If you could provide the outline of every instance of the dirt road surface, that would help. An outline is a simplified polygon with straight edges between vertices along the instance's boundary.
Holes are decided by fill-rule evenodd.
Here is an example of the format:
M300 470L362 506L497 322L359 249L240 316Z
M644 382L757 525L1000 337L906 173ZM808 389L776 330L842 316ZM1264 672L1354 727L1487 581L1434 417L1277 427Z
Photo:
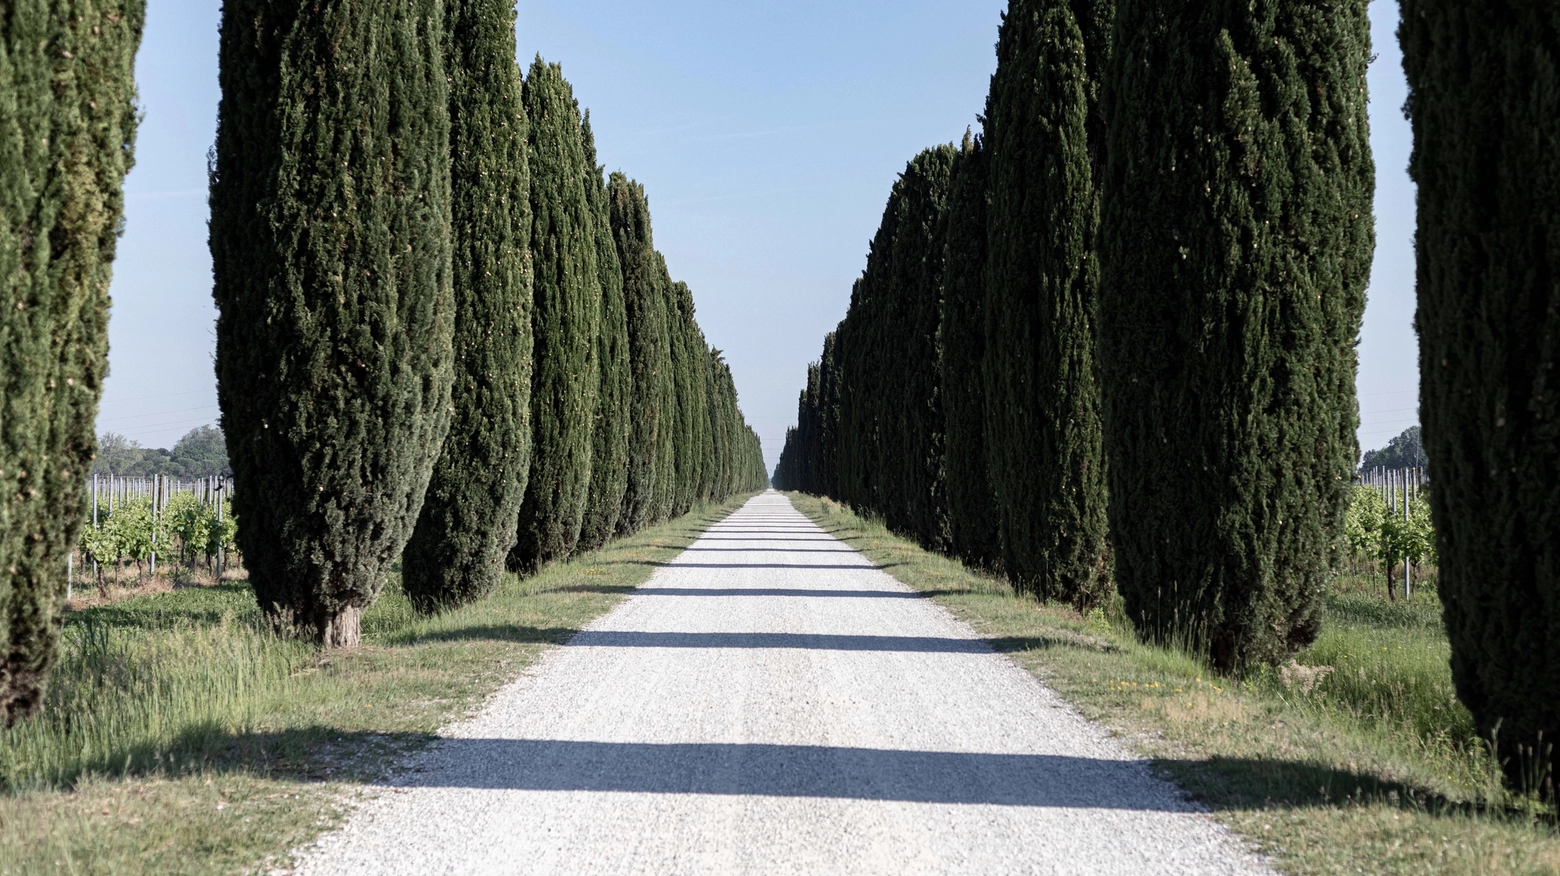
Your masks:
M935 603L914 593L795 511L783 496L771 491L718 524L627 599L498 693L476 717L444 730L445 739L370 790L347 824L304 852L299 874L325 874L1242 874L1267 873L1260 861L1137 758Z

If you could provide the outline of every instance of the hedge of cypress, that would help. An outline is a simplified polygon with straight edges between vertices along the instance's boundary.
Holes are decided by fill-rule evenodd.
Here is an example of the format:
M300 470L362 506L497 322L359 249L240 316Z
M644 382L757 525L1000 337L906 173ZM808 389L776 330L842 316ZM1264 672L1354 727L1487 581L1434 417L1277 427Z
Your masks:
M375 598L411 533L449 423L454 300L451 285L448 104L441 3L429 0L393 4L340 0L304 5L234 0L224 5L219 59L222 93L210 197L219 401L236 487L232 505L242 525L236 535L259 603L274 621L306 631L325 647L355 644L360 610Z
M658 252L654 252L651 272L654 278L651 293L655 295L658 318L655 328L665 343L658 352L656 388L660 398L657 407L661 412L661 422L656 437L656 479L653 485L647 522L652 523L671 518L676 500L678 423L679 398L675 373L675 338L676 314L673 306L672 281L664 257Z
M418 610L435 611L488 593L502 578L506 557L517 541L516 524L530 466L531 303L530 206L526 121L521 98L522 81L515 61L514 0L447 0L446 11L450 91L451 224L454 259L455 328L451 424L414 531L402 557L402 586Z
M0 309L5 341L0 350L4 408L0 436L0 573L0 723L8 726L39 707L48 670L57 655L66 562L86 513L84 482L96 450L94 420L106 370L108 289L123 209L122 180L131 166L136 125L133 67L144 18L143 0L92 3L21 0L0 16L0 103L8 109L0 124Z
M587 551L605 543L617 530L627 486L632 386L629 359L630 353L622 271L610 219L608 193L601 169L596 162L596 148L587 113L581 133L586 155L586 194L593 214L601 297L601 318L597 344L599 379L594 427L590 488L578 548Z
M658 472L659 434L662 427L662 381L668 376L667 345L659 269L652 239L649 209L643 188L620 173L613 173L609 181L609 219L619 260L625 306L630 378L630 425L625 493L617 530L621 536L637 531L652 515L653 496Z
M1368 139L1366 73L1370 50L1366 1L1172 4L1156 0L1121 0L1109 75L1111 83L1101 239L1100 351L1116 576L1128 612L1147 639L1183 641L1224 671L1282 659L1313 640L1353 465L1356 459L1355 351L1373 248L1373 166Z
M775 475L776 486L831 495L978 566L1000 565L1018 588L1085 607L1106 598L1113 582L1146 639L1184 641L1224 671L1283 659L1315 637L1317 602L1331 562L1355 447L1354 352L1373 247L1373 174L1365 109L1369 35L1364 2L1267 4L1012 0L1001 30L982 139L958 151L940 234L942 252L935 392L941 401L949 544L905 514L928 493L906 469L902 385L920 366L920 338L902 283L880 282L878 239L846 314L808 375ZM936 426L916 424L924 446L936 446Z
M677 406L674 451L675 480L672 510L673 517L686 513L698 498L704 460L705 381L701 359L706 348L694 320L691 290L685 283L678 281L671 284L667 303L668 325L672 340L672 368Z
M941 234L945 246L938 356L944 424L944 445L950 550L968 564L983 569L1001 568L1001 553L995 497L991 483L986 445L985 338L985 297L984 276L987 258L987 163L983 143L968 133L952 168L949 201ZM809 386L816 380L810 371Z
M1106 489L1094 344L1098 267L1094 246L1098 209L1088 125L1104 48L1100 39L1085 40L1084 25L1065 0L1014 0L1002 23L985 119L985 143L989 190L986 337L987 449L1005 570L1016 587L1083 607L1096 604L1109 592L1106 559Z
M924 151L910 162L894 186L868 255L867 267L853 289L850 309L835 333L836 345L828 366L849 376L836 382L836 435L824 450L818 447L824 430L816 417L806 416L803 437L814 449L782 452L787 461L802 453L831 460L836 496L884 518L888 525L938 549L947 546L948 528L942 445L942 415L937 344L944 245L938 235L946 205L955 150L947 145ZM823 367L802 394L801 408L821 403ZM819 478L822 459L806 462L812 480ZM782 470L777 477L780 484L791 485L793 475Z
M518 541L510 556L510 568L531 571L548 562L565 558L574 550L582 527L589 492L599 378L598 340L601 318L601 296L596 212L586 193L587 171L579 108L559 66L536 57L522 89L529 126L534 284L533 331L535 342L532 400L533 455L527 488L518 519Z
M1560 306L1560 25L1547 5L1403 0L1400 30L1414 139L1411 173L1418 186L1417 283L1422 417L1426 450L1435 476L1430 498L1437 536L1439 583L1457 692L1484 733L1494 738L1509 778L1518 789L1553 793L1554 747L1560 740L1560 522L1554 511L1560 504L1560 399L1549 384L1555 377Z

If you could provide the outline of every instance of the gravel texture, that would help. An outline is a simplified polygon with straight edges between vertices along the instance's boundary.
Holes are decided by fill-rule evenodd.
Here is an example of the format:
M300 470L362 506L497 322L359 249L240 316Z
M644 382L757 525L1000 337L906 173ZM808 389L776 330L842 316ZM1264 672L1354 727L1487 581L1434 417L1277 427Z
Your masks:
M933 602L919 596L796 512L784 497L770 491L714 527L619 605L499 692L477 716L443 731L446 738L374 788L346 825L302 853L302 874L692 873L1267 874L1260 859L1117 742Z

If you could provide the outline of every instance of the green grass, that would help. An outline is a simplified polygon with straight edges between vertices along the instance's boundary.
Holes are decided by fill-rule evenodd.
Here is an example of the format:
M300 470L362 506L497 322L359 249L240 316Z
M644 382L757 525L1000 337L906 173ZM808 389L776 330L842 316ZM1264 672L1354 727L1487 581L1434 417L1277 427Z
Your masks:
M1426 586L1409 602L1388 603L1368 581L1342 578L1328 596L1322 637L1297 663L1333 668L1307 691L1291 669L1289 682L1275 669L1237 682L1210 674L1204 665L1184 652L1140 643L1117 607L1087 615L1015 594L1005 582L970 571L952 559L930 553L828 500L788 493L795 506L906 584L948 607L1088 716L1104 723L1290 874L1560 874L1560 837L1552 823L1553 813L1502 791L1493 755L1475 736L1470 718L1453 694L1438 601Z
M72 613L66 620L63 654L40 715L0 734L0 873L248 873L286 863L286 853L340 819L346 789L379 773L394 759L429 743L438 727L466 714L548 648L599 616L742 500L697 511L520 581L511 575L497 593L482 601L434 618L417 617L395 583L363 614L363 647L329 654L267 633L246 583L234 582L133 598Z

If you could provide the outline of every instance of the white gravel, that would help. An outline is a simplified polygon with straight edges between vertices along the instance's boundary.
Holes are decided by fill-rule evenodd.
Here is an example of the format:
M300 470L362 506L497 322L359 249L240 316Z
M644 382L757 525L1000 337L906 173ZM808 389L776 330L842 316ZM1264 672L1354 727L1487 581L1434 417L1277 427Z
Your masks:
M372 790L345 826L302 853L301 874L697 873L1246 874L1269 872L1231 834L1016 664L986 647L969 627L898 582L796 512L784 497L771 491L718 524L629 598L498 693L478 716L444 730L445 739Z

